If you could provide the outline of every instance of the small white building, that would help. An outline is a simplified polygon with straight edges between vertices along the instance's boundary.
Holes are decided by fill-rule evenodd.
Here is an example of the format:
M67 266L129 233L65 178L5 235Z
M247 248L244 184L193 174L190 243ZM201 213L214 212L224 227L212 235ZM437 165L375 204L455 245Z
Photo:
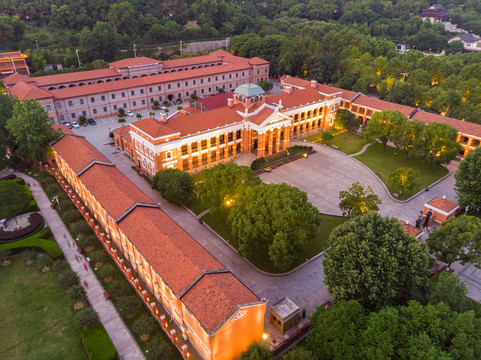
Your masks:
M481 51L481 38L475 35L468 33L462 33L464 34L459 34L453 37L448 40L448 43L451 43L453 41L458 40L462 42L465 50L470 51Z

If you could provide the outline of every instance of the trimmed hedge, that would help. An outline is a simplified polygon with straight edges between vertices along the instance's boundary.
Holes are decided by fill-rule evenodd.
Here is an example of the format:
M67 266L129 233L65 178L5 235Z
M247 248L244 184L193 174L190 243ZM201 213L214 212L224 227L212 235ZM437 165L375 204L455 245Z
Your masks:
M21 240L0 245L0 250L5 249L9 249L15 252L20 251L27 249L40 250L45 252L53 259L60 257L64 254L55 241L44 239L51 236L51 232L49 227L47 227L29 237Z
M17 178L17 176L13 174L10 174L5 176L1 178L0 177L0 181L11 180L12 180L16 178Z
M89 359L94 360L115 360L119 358L116 350L113 344L104 328L101 324L97 324L86 329L81 330L81 334L82 342Z
M38 213L34 213L29 216L30 224L22 229L17 230L13 231L8 231L0 230L0 242L9 242L19 240L26 237L30 236L44 226L44 220L42 216Z
M287 150L289 151L289 153L294 155L295 154L307 153L313 150L312 146L308 146L296 145L291 147L290 146Z
M278 158L273 159L269 161L264 157L254 160L251 164L250 168L255 171L260 170L275 164L280 163L285 160L292 158L300 154L312 152L312 146L307 146L295 145L287 149L288 153L285 155ZM273 155L268 155L271 156Z

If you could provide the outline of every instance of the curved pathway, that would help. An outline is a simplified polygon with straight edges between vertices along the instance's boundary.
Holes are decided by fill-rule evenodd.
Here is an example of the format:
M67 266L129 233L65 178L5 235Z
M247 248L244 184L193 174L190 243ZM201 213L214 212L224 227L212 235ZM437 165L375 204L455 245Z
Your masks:
M42 188L37 181L23 173L14 173L18 176L21 176L29 186L33 196L37 202L41 213L52 232L57 243L63 251L64 255L72 270L76 272L82 285L86 281L88 286L85 290L89 301L92 307L98 314L101 321L119 354L120 359L129 360L141 360L145 359L141 350L112 303L103 296L105 291L90 267L84 257L77 254L77 250L75 242L57 212L51 208L49 199ZM88 271L83 267L86 263ZM4 169L3 173L8 174Z

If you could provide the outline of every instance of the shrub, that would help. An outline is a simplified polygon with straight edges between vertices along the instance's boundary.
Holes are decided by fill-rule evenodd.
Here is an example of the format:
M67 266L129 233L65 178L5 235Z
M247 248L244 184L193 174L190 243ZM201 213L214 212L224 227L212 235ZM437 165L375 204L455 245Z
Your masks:
M76 222L70 226L69 230L73 238L74 237L75 238L80 235L90 235L92 234L92 230L88 224L83 220L81 220Z
M333 139L334 137L334 136L331 132L327 131L325 132L323 132L321 136L322 141L325 143Z
M180 105L178 105L177 108L177 110L181 110L184 108Z
M154 330L156 326L156 322L154 318L152 316L148 315L142 315L140 318L133 323L133 328L132 328L135 333L140 336L149 334Z
M98 240L95 235L85 235L87 236L82 236L78 239L77 244L82 250L91 246L95 246L98 244Z
M26 184L24 179L20 177L16 177L14 174L15 177L14 182L20 185L26 185Z
M39 211L39 208L37 202L35 200L31 200L25 212L32 212Z
M59 185L56 183L48 185L44 188L44 189L50 199L51 198L59 191Z
M256 159L251 163L250 168L253 170L257 170L262 168L264 163L266 163L266 161L264 157Z
M86 293L84 288L80 285L73 285L67 292L71 299L77 302L86 300Z
M80 213L76 210L68 210L66 211L61 213L60 215L62 219L62 221L68 225L69 225L78 221L82 220L82 217Z
M101 324L96 324L92 326L85 329L81 330L81 335L84 348L87 353L89 358L93 360L114 360L118 359L118 355L116 349L104 328ZM156 359L162 358L161 356Z
M134 295L130 295L130 296L123 297L123 298L119 300L118 305L119 312L124 316L131 317L131 316L135 316L140 309L142 305L141 301L138 297Z
M99 322L98 315L95 311L89 307L81 310L75 315L74 321L77 326L81 328L87 328L96 324Z
M113 275L114 271L114 267L112 265L108 264L103 266L98 270L98 274L99 278L104 279L109 277Z
M131 289L131 287L126 281L126 280L121 281L117 280L113 280L108 286L108 291L111 297L116 298L118 298L128 294Z
M153 188L160 192L161 195L169 202L181 205L182 204L186 204L191 198L193 190L193 182L191 177L189 174L178 169L165 169L156 173L153 179Z
M37 256L37 260L36 263L42 268L45 266L52 266L52 261L49 256L48 256L44 254L40 254Z
M288 150L290 154L298 154L307 153L311 151L312 151L312 146L308 146L296 145L291 147L290 147L286 150Z
M167 341L159 337L155 337L157 338L152 339L147 348L147 351L145 355L146 359L149 360L168 359L172 357L173 353L171 345Z
M57 281L60 288L64 290L68 290L69 289L73 286L78 284L78 278L77 274L73 271L69 269L70 270L66 270L60 274Z
M105 260L107 257L107 255L105 251L103 250L96 250L89 254L89 257L92 263L95 264L95 263L105 261Z

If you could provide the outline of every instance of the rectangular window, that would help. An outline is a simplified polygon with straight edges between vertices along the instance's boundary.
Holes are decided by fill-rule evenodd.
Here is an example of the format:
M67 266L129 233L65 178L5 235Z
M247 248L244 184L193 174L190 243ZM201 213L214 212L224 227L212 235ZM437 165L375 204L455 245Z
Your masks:
M115 94L111 94L111 98L114 99L115 99Z
M85 116L87 115L86 111L82 111L82 115Z
M208 81L209 82L211 82L211 78L209 76Z
M151 86L149 89L149 92L153 92L153 90Z
M177 82L177 87L180 88L181 86L180 81L178 84Z
M105 114L107 111L107 107L104 107L103 110Z
M236 139L240 139L242 138L242 134L241 130L237 130L236 135Z
M127 104L125 102L123 105L124 110L126 107L127 109Z
M201 93L203 94L204 93L204 89L201 89Z
M136 101L134 101L133 104L134 108L136 105Z
M73 106L73 102L72 101L68 101L68 104L70 107Z
M90 101L91 99L91 103L94 103L95 102L95 98L93 97L91 97Z
M71 113L71 116L74 120L76 116L76 114L75 113Z
M192 143L191 146L191 151L193 152L197 152L198 149L197 144L198 143Z
M51 106L50 105L46 105L46 110L49 111L51 110Z
M80 99L80 104L83 105L84 103L84 99Z
M113 108L115 110L117 110L117 105L114 105Z
M131 95L135 95L135 91L133 89L131 92Z
M57 103L56 106L57 108L61 108L61 103Z
M229 132L228 135L228 142L234 141L233 140L233 132Z
M103 101L105 101L105 97L103 94L101 97L102 102Z
M232 78L232 74L229 74L229 78Z
M171 89L171 84L168 84L168 89Z
M204 79L200 79L200 82L202 85L204 81L202 80Z
M210 92L212 92L211 87L209 87L208 90Z
M158 91L162 90L161 89L161 86L158 86Z
M219 140L219 144L221 145L225 143L225 139L224 135L220 135Z
M218 81L218 77L216 75L215 77L215 81Z
M159 96L159 101L162 101L162 96Z
M60 119L61 121L64 120L64 115L60 115Z
M215 146L216 144L216 138L214 137L212 137L210 141L211 146Z
M245 76L245 72L242 72L242 76Z
M222 80L225 80L225 75L222 75Z
M185 86L188 86L188 81L185 81Z
M193 85L196 85L196 80L193 80Z
M145 100L142 100L142 104L145 105Z
M150 102L153 103L154 101L153 97L152 99L151 97Z
M239 76L238 72L237 74L236 72L236 78L240 77Z
M144 94L144 89L140 89L140 94Z
M186 93L186 96L189 96L190 94L188 90Z
M93 114L97 114L97 110L95 109L93 109Z

